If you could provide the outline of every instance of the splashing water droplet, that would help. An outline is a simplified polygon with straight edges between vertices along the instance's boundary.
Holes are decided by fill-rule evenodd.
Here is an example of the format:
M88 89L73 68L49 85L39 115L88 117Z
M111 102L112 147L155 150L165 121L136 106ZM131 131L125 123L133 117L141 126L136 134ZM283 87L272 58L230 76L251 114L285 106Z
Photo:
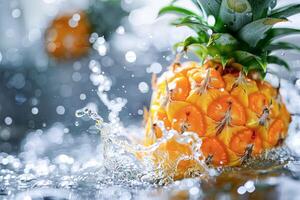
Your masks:
M33 107L31 110L31 111L33 115L37 115L39 113L39 109L37 107Z
M134 63L135 62L137 57L136 58L136 53L133 51L128 51L127 53L126 51L125 57L126 61L130 63Z
M207 22L209 26L214 26L216 21L214 16L213 15L209 15L207 19Z
M143 93L147 93L149 91L149 87L147 83L145 82L140 82L138 86L138 87L142 94Z
M125 32L125 28L123 26L119 26L116 30L117 33L121 35L123 35Z
M65 110L64 106L60 105L58 107L57 105L56 111L58 115L64 115L65 114Z
M12 13L11 13L13 18L19 18L21 15L21 10L17 8L13 10Z
M81 101L86 100L86 94L82 93L80 95L80 100L83 100Z
M8 117L5 117L4 121L6 125L11 125L13 121L11 117L7 116Z
M247 191L245 187L243 186L241 186L237 189L237 193L241 195L245 194Z

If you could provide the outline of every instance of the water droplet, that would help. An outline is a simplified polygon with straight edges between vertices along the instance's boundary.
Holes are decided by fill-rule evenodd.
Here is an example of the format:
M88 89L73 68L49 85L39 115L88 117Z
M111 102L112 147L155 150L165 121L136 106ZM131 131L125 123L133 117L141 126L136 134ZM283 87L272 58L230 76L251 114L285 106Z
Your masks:
M237 190L238 194L242 195L246 193L247 191L245 187L244 186L240 186Z
M79 126L79 122L77 121L75 121L74 125L77 126Z
M11 125L13 121L14 120L10 117L9 116L5 117L4 121L6 125Z
M63 132L64 130L64 133L69 133L70 129L69 131L69 128L64 128Z
M143 115L143 113L144 113L142 109L138 109L138 113L139 115Z
M7 129L2 129L0 133L0 138L5 141L9 140L11 136L11 134L9 130Z
M79 71L81 68L81 63L79 61L75 61L77 62L74 62L73 67L74 70Z
M247 192L251 193L254 192L256 188L255 187L254 185L253 187L252 187L248 189L247 188Z
M75 82L79 82L81 79L82 78L80 73L78 72L74 72L72 75L72 80Z
M194 196L198 195L200 191L199 188L195 187L192 187L189 191L189 193L193 196Z
M248 193L249 192L250 193L254 191L255 189L254 182L250 180L248 181L244 184L244 185Z
M138 86L139 90L143 93L147 93L149 91L149 87L147 83L145 82L140 82Z
M15 18L19 18L21 15L21 10L17 8L13 10L12 13L12 17Z
M209 26L214 26L216 21L214 16L213 15L209 15L207 19L207 22Z
M61 105L59 106L57 106L56 111L58 115L64 115L65 111L65 108Z
M86 94L82 93L80 95L80 100L82 100L82 101L86 99Z
M74 28L78 26L78 21L77 21L72 18L68 21L68 25L72 28Z
M134 63L135 62L137 57L136 58L136 53L133 51L128 51L127 53L126 51L125 57L126 61L130 63Z
M117 33L121 35L123 35L125 32L125 30L123 26L119 26L116 30Z
M27 98L22 94L17 94L15 97L16 102L19 106L20 105L26 102Z
M105 56L107 52L107 46L106 48L105 44L101 45L99 45L97 49L98 52L100 56Z
M162 70L162 65L159 63L155 62L151 64L150 67L149 66L146 70L147 73L156 73L157 74L161 72Z
M1 162L2 165L7 165L9 162L10 161L6 158L3 158Z
M214 32L210 29L207 31L209 35L212 35L213 33Z
M55 162L59 164L67 164L72 165L74 162L74 158L71 157L65 154L61 154L55 158Z
M76 21L79 21L81 17L80 14L76 13L74 15L73 13L72 19Z
M105 44L106 41L103 35L102 37L98 37L96 41L96 42L98 45L102 45Z
M79 118L80 118L86 115L86 112L83 110L78 110L75 112L75 116Z
M33 115L37 115L39 113L39 109L37 107L33 107L31 110L31 111Z
M29 182L37 178L32 174L30 173L24 173L26 174L22 174L18 176L18 180L22 182Z
M254 182L250 180L248 181L243 185L248 189L248 188L252 188L254 186Z

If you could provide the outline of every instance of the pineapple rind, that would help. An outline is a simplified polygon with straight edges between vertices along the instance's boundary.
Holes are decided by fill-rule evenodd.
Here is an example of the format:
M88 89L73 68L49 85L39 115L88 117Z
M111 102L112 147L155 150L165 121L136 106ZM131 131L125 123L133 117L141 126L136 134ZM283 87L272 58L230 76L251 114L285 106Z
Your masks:
M193 62L184 63L175 69L171 67L169 71L165 73L158 79L156 87L153 93L152 102L150 108L150 113L147 121L145 141L144 145L151 145L161 138L163 134L157 128L153 129L152 125L163 119L158 119L158 113L165 113L165 117L163 120L167 130L173 129L176 116L182 116L185 108L192 106L198 110L205 125L205 132L197 133L201 139L210 138L216 138L224 148L224 155L227 155L226 162L220 162L212 160L211 166L237 166L243 164L245 155L247 152L246 146L242 143L248 142L249 145L262 144L258 151L250 153L249 157L255 157L267 150L281 145L283 140L286 136L291 117L285 106L285 104L277 99L282 99L278 93L278 89L273 87L267 82L259 80L255 80L245 77L244 82L239 82L239 75L234 73L218 72L225 84L223 88L217 88L209 87L204 93L200 94L190 88L186 88L189 93L187 98L178 100L171 97L167 98L167 103L162 100L164 96L168 96L166 89L170 83L165 79L174 80L178 76L187 78L190 82L191 87L193 79L189 76L194 73L188 73L196 69L207 70L211 69L205 64L202 66ZM220 122L211 118L215 113L208 113L207 107L217 100L225 96L230 96L243 107L242 111L246 118L245 123L235 125L233 116L242 110L233 110L232 117L232 121L224 126L220 132L216 131ZM169 154L170 159L180 157L180 153L187 154L186 145L183 148L185 152L180 151L181 144L176 144L172 141L166 144L163 149L165 153ZM241 140L241 146L230 146L235 135L246 130L253 132L253 141L243 141L243 136ZM274 102L271 104L261 105L258 99L257 102L249 101L249 96L254 95L261 97L265 97L266 102ZM191 122L185 131L195 130L195 126L198 126L200 122L196 123L189 119L187 123ZM177 171L181 173L185 172L191 163L179 165ZM269 114L264 116L264 120L261 119L263 114L263 109L268 109ZM233 150L244 148L245 153L241 154L241 149L238 153ZM275 121L280 121L275 127L274 124ZM207 156L211 152L202 152ZM175 151L172 145L176 146L177 150ZM175 85L175 89L181 85ZM261 113L258 113L259 109L261 109ZM180 132L177 127L177 131Z

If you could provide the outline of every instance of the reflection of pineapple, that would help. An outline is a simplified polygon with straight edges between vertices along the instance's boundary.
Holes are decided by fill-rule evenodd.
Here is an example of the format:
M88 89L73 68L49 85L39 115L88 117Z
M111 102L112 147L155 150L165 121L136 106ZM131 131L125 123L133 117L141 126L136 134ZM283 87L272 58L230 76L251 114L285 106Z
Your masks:
M288 67L284 61L277 57L269 54L274 50L285 49L296 49L294 45L282 42L275 43L273 39L299 32L298 30L283 28L272 28L276 23L288 21L284 18L299 12L299 5L290 5L284 8L274 9L274 0L254 0L250 1L244 0L195 0L194 2L202 14L198 15L191 11L178 7L173 4L162 9L160 15L171 11L182 16L173 23L178 26L185 25L196 31L197 35L189 37L184 41L176 45L184 51L191 50L203 60L203 64L192 62L181 64L176 60L169 70L165 73L155 82L152 100L147 122L145 144L151 146L157 139L162 137L162 132L157 125L161 120L167 129L174 129L180 133L187 131L195 132L201 137L203 142L201 148L207 164L215 166L234 166L243 164L248 158L257 156L265 150L281 145L287 134L288 127L291 119L290 115L281 99L278 89L273 87L263 80L268 62ZM162 147L168 153L170 159L177 159L181 153L186 154L192 153L187 147L172 140ZM191 164L183 160L178 166L179 173L185 172Z
M100 36L105 36L107 39L111 33L116 29L119 24L121 19L126 13L121 8L119 0L101 1L103 0L90 0L90 5L89 9L80 11L69 14L64 14L57 17L53 20L46 32L45 42L47 52L54 58L59 59L69 59L81 57L87 53L90 47L89 37L92 32L96 32Z

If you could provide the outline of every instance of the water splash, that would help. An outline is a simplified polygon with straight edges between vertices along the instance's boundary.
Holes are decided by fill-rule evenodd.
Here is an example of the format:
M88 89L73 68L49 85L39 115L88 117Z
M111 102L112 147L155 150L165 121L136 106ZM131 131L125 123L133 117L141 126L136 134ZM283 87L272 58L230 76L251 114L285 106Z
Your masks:
M104 122L103 118L95 112L87 108L84 108L76 112L76 116L80 118L88 116L87 117L95 121L95 127L99 130L101 138L101 145L104 147L102 152L105 162L110 162L109 159L120 156L118 150L114 149L115 146L138 158L138 162L143 166L143 172L141 172L141 179L153 182L158 181L159 184L165 184L173 181L176 174L177 167L181 161L189 160L194 161L195 165L188 172L185 176L192 177L202 175L208 175L209 170L202 158L204 158L200 149L202 142L198 135L192 132L187 132L180 134L174 130L166 130L163 122L159 122L158 125L164 135L153 144L149 146L141 145L141 142L137 142L133 143L124 133L128 131L124 128L119 118L119 114L128 101L120 97L109 99L108 91L111 89L111 80L102 72L100 64L96 61L92 60L89 66L91 70L91 79L94 85L98 88L97 93L102 103L106 106L109 111L108 118L108 122ZM180 144L187 144L192 154L182 154L176 159L170 159L168 153L165 151L161 151L160 147L172 140L173 140Z

